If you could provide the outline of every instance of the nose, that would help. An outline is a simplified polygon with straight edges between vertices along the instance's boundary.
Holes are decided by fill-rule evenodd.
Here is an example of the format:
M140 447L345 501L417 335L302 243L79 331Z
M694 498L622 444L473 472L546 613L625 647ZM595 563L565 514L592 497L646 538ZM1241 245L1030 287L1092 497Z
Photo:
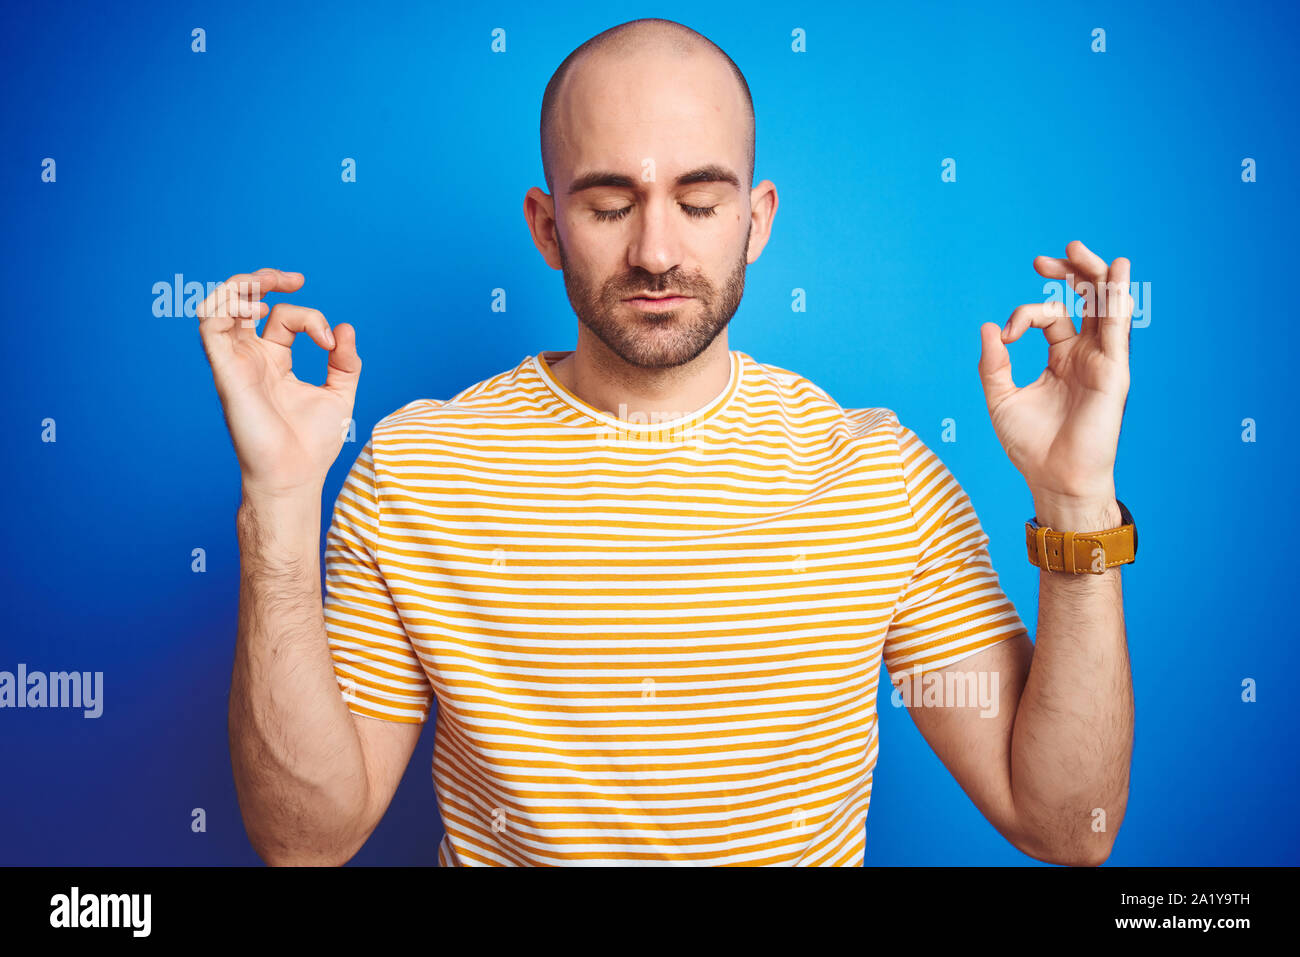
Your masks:
M678 224L672 220L672 202L648 201L640 207L638 220L629 251L629 265L641 268L653 274L664 273L681 263L681 246L677 232Z

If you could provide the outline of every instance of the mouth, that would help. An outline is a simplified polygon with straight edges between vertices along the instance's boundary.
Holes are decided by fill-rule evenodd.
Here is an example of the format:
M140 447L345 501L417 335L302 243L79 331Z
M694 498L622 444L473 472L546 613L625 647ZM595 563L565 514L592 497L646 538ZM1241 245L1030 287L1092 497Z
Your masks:
M685 305L693 297L669 294L670 295L642 295L623 300L634 308L644 311L657 312L670 310Z

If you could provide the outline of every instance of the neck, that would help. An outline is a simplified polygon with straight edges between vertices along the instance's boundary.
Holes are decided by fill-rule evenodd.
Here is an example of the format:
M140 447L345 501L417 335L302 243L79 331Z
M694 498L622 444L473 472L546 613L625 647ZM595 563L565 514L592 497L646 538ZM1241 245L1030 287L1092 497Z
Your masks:
M704 352L685 365L664 369L646 369L629 364L607 347L584 326L580 326L577 346L574 351L548 364L556 380L585 403L618 418L645 415L652 422L668 421L693 413L719 396L728 385L732 362L725 328Z

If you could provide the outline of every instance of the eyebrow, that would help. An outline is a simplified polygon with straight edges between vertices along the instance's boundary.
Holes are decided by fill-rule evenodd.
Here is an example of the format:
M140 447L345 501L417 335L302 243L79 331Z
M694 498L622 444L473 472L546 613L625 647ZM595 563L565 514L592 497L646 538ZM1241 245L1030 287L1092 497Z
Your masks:
M631 176L610 171L593 171L575 178L568 188L569 196L588 189L600 187L625 188L634 190L639 188L639 181ZM689 171L677 177L673 185L677 187L699 183L727 183L739 189L741 184L736 174L728 168L717 164L709 164Z

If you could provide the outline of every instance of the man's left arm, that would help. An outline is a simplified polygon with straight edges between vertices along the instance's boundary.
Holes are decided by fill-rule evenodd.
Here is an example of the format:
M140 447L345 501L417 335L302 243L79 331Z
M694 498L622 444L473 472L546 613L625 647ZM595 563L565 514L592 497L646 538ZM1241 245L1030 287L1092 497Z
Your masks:
M1031 856L1054 864L1098 866L1108 858L1126 808L1133 729L1133 700L1120 591L1121 565L1097 575L1041 571L1036 644L1024 634L1001 642L936 672L996 676L997 707L911 707L911 685L904 680L899 691L918 729L979 810L1014 846ZM1114 527L1118 523L1078 525L1079 528Z
M1133 734L1133 697L1122 603L1121 564L1098 574L1039 570L1039 623L1034 644L1023 634L970 656L944 670L999 674L1000 705L991 719L972 709L909 708L916 725L973 801L998 830L1026 854L1055 863L1097 866L1108 857L1126 808ZM1085 300L1081 328L1076 330L1064 301L1019 306L1002 329L990 322L981 327L982 351L979 370L996 434L1031 490L1038 524L1062 531L1099 531L1123 524L1115 497L1114 462L1129 383L1128 354L1132 310L1128 259L1118 258L1109 266L1077 240L1068 245L1066 258L1037 257L1034 264L1041 275L1067 282ZM1007 345L1030 328L1041 328L1049 343L1048 366L1035 382L1020 389L1014 385Z
M1035 839L1062 844L1067 862L1098 866L1108 857L1126 808L1134 722L1134 704L1121 592L1121 564L1097 574L1039 570L1039 611L1036 649L1017 711L1012 743L1013 794L1020 823ZM1055 529L1103 530L1123 524L1114 499L1091 506L1061 507L1040 506L1036 514L1039 523Z

